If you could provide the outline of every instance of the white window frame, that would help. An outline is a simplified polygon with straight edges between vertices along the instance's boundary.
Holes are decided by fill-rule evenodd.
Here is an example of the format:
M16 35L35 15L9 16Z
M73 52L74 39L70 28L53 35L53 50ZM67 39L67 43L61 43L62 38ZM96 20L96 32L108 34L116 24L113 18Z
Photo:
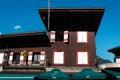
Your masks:
M88 52L82 51L78 51L77 54L77 64L80 65L88 65L89 63Z
M82 43L87 43L88 42L87 33L86 31L78 31L77 34L77 42L79 43L84 42Z
M64 64L64 53L65 55L64 51L54 51L53 54L54 58L53 59L53 64L58 64L59 65L60 64Z

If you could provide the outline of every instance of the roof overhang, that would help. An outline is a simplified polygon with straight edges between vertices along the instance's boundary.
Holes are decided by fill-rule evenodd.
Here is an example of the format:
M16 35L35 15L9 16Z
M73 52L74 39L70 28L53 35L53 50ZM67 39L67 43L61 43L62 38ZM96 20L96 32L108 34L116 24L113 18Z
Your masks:
M47 35L45 31L40 31L38 32L31 32L23 33L9 34L4 34L0 35L0 49L9 48L18 48L33 47L45 47L50 46L50 42Z
M120 46L116 46L118 47L115 47L111 49L108 50L108 52L111 52L115 54L120 54Z
M42 8L38 9L40 16L45 25L47 30L49 31L56 30L61 30L76 31L80 30L81 31L92 31L97 32L98 28L102 18L104 12L104 8L51 8L50 11L50 26L48 26L48 10L49 12L48 8Z

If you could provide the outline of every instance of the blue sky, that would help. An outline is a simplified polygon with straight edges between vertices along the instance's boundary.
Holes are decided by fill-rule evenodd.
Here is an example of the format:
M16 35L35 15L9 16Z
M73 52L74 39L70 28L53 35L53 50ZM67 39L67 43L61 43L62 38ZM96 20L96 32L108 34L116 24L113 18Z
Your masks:
M69 7L67 8L75 7L79 8L84 7L101 7L106 9L98 31L96 37L96 50L97 55L103 58L108 59L112 61L113 61L114 55L111 53L107 52L108 49L115 47L120 45L120 35L119 37L120 31L120 22L119 24L120 18L120 9L119 4L120 6L120 0L51 0L51 7L55 8L58 7ZM0 0L0 34L12 33L21 32L37 31L41 30L45 30L45 28L39 16L38 12L38 8L48 7L47 6L47 1L49 0Z

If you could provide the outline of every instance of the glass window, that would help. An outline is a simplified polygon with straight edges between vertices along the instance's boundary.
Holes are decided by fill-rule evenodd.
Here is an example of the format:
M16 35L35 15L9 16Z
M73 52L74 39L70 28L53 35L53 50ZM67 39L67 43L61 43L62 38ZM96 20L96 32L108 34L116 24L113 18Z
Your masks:
M64 64L64 52L54 52L54 64Z
M88 52L78 52L77 55L77 61L78 59L77 64L88 64Z
M15 64L19 64L20 58L20 53L15 53L14 52L13 57L12 63Z
M87 32L83 31L79 31L81 32L77 32L77 42L87 42Z
M34 52L33 55L33 61L32 59L33 64L37 64L40 63L40 52Z

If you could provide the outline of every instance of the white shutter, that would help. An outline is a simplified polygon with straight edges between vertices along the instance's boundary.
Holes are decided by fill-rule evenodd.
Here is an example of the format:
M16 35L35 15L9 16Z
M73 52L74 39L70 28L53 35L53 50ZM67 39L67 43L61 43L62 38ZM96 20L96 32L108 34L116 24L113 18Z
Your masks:
M3 64L4 54L5 53L0 53L0 64Z
M55 31L51 31L50 34L50 42L55 42Z
M33 52L28 52L28 64L31 65L32 63Z
M10 52L9 59L9 64L12 64L13 56L13 52Z
M41 51L40 60L40 64L44 64L45 62L45 52L43 51Z
M64 42L68 42L68 31L64 31Z
M20 64L23 64L24 62L24 56L22 55L23 53L22 51L20 54Z

